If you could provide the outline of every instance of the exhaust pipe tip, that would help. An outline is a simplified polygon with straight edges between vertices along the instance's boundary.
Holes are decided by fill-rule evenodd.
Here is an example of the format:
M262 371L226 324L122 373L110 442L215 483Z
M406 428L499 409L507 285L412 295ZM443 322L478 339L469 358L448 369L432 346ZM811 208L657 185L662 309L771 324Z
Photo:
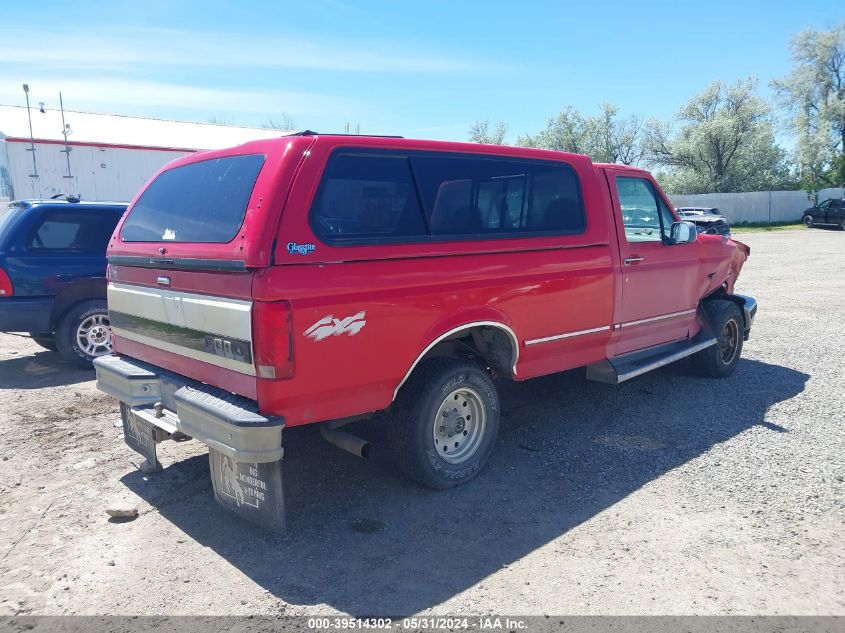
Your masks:
M368 441L363 441L363 442L360 448L360 457L365 459L369 459L373 454L375 449L372 443Z
M348 433L337 430L326 424L320 426L320 431L323 438L332 444L358 457L365 459L371 458L375 449L374 445L368 441Z

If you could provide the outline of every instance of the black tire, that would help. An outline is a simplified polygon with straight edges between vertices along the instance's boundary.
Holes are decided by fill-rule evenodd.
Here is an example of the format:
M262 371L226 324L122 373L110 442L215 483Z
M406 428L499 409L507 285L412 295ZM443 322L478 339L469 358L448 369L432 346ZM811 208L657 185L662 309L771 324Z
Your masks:
M53 352L57 352L57 348L54 335L48 334L43 334L30 332L29 335L36 344L45 349Z
M802 217L802 222L806 228L811 228L813 227L814 219L811 215L807 214Z
M840 230L845 231L845 220L844 220L840 223L839 228Z
M704 303L704 309L718 341L716 345L711 346L693 355L693 364L698 374L704 377L719 378L724 378L732 374L741 356L744 338L744 326L742 314L738 306L731 301L723 300L712 300Z
M87 300L74 305L61 317L56 333L55 339L58 350L64 359L74 363L79 366L90 368L94 357L111 353L111 333L108 329L107 343L93 349L94 353L90 347L86 350L81 346L79 341L80 327L91 319L102 321L99 325L104 325L108 328L108 312L106 302L102 300Z
M500 412L498 395L494 384L483 363L470 360L447 358L438 358L421 363L401 390L391 412L388 434L395 462L405 476L421 485L436 489L446 489L467 482L479 473L492 453L498 432ZM454 413L443 409L455 399ZM474 421L468 411L477 411ZM449 458L463 460L456 463L450 463ZM457 448L458 440L464 443Z

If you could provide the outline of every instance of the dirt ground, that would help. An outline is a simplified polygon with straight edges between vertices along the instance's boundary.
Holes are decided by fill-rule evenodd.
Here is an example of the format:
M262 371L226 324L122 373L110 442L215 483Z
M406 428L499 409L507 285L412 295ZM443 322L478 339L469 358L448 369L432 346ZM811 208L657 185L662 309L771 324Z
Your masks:
M213 501L206 452L197 442L161 444L163 472L145 477L137 468L140 458L123 443L116 402L96 391L92 372L73 370L26 338L0 333L0 614L414 614L845 614L845 514L843 508L845 393L845 232L803 230L741 235L753 251L737 289L758 298L761 310L737 372L725 381L697 379L685 361L615 387L586 382L579 370L504 387L502 432L491 465L473 483L449 492L427 491L397 476L379 450L379 420L360 429L377 443L377 459L364 462L324 442L313 427L285 431L288 534L268 534L228 514ZM104 510L116 500L137 504L141 516L127 523L109 519Z

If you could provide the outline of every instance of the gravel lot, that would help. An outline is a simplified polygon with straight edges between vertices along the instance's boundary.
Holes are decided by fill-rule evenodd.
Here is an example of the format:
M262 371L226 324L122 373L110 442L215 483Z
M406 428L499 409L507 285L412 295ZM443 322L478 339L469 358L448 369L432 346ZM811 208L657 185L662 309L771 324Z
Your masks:
M725 382L695 378L683 362L616 387L586 382L578 371L504 387L502 433L491 466L472 484L446 493L424 490L398 477L382 459L363 462L325 443L313 427L286 432L287 536L273 536L231 517L213 501L205 451L197 443L163 444L160 452L165 471L146 478L137 469L139 458L121 440L116 403L95 390L91 372L74 371L24 337L0 334L0 614L305 614L343 612L359 615L429 613L600 614L845 614L843 479L845 396L845 232L801 230L741 235L753 251L737 289L757 297L761 309L737 373ZM104 509L118 499L138 505L140 517L127 523L108 519ZM378 420L368 427L377 442Z

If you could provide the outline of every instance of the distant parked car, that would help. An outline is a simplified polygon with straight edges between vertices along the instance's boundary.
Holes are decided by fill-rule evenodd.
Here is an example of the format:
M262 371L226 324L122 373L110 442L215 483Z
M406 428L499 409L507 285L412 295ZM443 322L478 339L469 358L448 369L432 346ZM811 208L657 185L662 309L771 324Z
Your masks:
M730 227L725 217L720 213L718 208L706 207L679 207L677 210L681 219L685 221L689 221L694 223L699 233L712 234L730 235Z
M41 347L58 352L65 358L87 367L94 358L111 352L112 344L106 301L106 245L127 204L123 203L94 203L68 198L64 200L22 200L12 202L5 211L0 211L0 332L27 332Z
M836 226L845 231L845 200L839 198L835 199L831 198L824 201L816 206L806 209L803 214L802 220L803 224L809 228L815 225L823 225Z

